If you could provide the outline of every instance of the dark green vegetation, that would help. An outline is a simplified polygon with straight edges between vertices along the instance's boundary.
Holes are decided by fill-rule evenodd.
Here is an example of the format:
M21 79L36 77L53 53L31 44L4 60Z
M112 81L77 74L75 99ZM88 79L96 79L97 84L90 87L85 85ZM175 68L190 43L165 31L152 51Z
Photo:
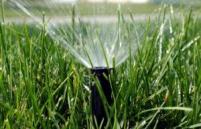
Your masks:
M194 19L194 15L190 14L179 21L173 16L169 16L166 20L158 20L146 23L146 30L140 42L141 46L136 53L136 55L131 55L125 63L115 69L110 78L113 90L114 104L111 108L109 118L113 118L108 127L114 129L131 127L135 129L154 129L190 128L201 127L201 67L201 32L200 28L201 24L199 20ZM92 77L88 69L77 63L74 57L71 56L69 52L65 50L48 37L43 28L39 30L32 26L24 25L20 26L1 23L0 28L0 128L11 129L21 129L25 128L36 129L45 129L66 128L70 129L93 128L90 103L90 93L89 88ZM134 29L135 23L129 23L128 31Z

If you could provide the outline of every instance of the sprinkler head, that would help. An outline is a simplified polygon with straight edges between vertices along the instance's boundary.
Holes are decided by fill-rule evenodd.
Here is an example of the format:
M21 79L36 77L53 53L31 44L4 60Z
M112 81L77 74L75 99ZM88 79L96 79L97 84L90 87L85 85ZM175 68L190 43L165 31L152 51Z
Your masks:
M92 85L91 88L92 93L91 94L92 113L94 122L97 122L98 127L99 126L102 124L103 129L104 127L107 123L108 122L106 114L103 103L103 100L102 100L96 85ZM98 67L91 69L92 74L97 78L99 82L102 89L102 91L106 98L108 104L111 105L113 103L112 96L112 89L109 80L109 75L112 70L112 68Z

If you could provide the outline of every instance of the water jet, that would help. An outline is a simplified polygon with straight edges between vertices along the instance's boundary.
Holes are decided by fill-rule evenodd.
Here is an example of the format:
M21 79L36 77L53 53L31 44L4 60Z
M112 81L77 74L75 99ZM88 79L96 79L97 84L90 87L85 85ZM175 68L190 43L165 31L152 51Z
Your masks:
M52 20L50 15L47 19L46 30L48 35L57 43L61 46L68 50L78 61L91 71L92 74L95 79L94 83L91 86L91 105L93 120L98 126L102 125L103 128L108 122L109 112L109 106L112 106L113 102L112 91L110 80L110 74L116 67L125 62L128 57L135 53L138 47L139 37L140 37L139 32L142 32L143 32L141 27L140 31L135 28L128 30L130 24L124 21L120 11L118 13L118 22L116 26L112 25L102 25L100 28L96 25L84 25L85 34L80 24L76 24L78 20L75 17L75 10L72 11L72 25L64 24L57 24ZM31 9L32 5L25 0L8 0L13 6L13 4L17 7L29 17L36 21L42 28L44 22L42 22L38 19L38 15L41 12L35 8ZM53 14L57 15L57 10L63 10L57 7L65 7L61 6L56 7L56 5L52 0L48 1L42 0L40 4L44 6L46 5L46 12L48 11L53 12Z

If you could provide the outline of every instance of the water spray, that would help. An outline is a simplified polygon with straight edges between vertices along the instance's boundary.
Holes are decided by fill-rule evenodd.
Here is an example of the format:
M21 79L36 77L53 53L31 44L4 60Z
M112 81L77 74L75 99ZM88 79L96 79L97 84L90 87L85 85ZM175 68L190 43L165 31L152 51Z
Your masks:
M54 17L50 16L48 17L47 30L46 30L48 35L61 46L68 50L78 61L90 70L97 83L91 84L91 105L93 120L96 125L100 127L105 127L108 122L109 122L108 118L110 117L109 108L108 106L112 106L113 102L111 84L109 80L110 74L113 70L116 67L123 63L130 55L135 53L138 46L137 41L135 41L139 39L138 33L142 32L142 28L130 30L127 29L130 24L125 24L123 17L120 11L120 6L119 4L118 17L118 22L117 26L107 26L103 25L103 27L96 30L96 25L91 25L86 27L86 34L84 35L80 32L82 32L81 28L76 25L75 12L75 6L73 6L72 15L72 27L71 31L67 28L65 28L68 22L63 22L66 24L58 24L53 21ZM13 7L18 7L22 12L32 19L41 26L44 24L39 20L41 12L33 7L31 10L32 4L24 0L8 0L8 4L16 6ZM45 12L52 12L53 16L57 16L58 10L66 10L65 6L61 6L54 3L53 0L41 0L40 4L47 8ZM65 11L61 13L65 13Z

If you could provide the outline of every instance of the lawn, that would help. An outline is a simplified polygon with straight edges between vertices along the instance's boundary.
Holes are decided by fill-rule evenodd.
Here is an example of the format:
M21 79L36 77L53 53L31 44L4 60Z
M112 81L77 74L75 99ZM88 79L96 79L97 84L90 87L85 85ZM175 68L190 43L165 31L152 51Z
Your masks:
M76 6L76 11L79 15L83 16L100 15L116 15L116 11L118 8L118 4L102 3L97 4L95 3L78 3ZM31 8L29 8L29 6L26 7L32 10L32 12L36 13L37 11L35 10L40 10L45 12L46 14L47 15L58 15L62 16L71 15L72 6L71 4L52 6L54 5L50 5L49 7L37 4ZM152 4L123 4L122 6L122 10L125 14L126 13L130 12L140 14L144 14L152 12L158 8L159 6L160 5ZM5 14L7 17L11 17L16 16L16 13L14 11L17 9L19 12L19 9L15 8L16 9L10 8L9 9L9 5L6 5L8 9L5 10ZM55 11L50 11L52 10L57 10L56 14L55 13Z
M195 18L197 13L185 12L179 21L174 14L168 15L170 10L168 6L165 12L161 11L161 16L152 21L144 21L143 23L129 22L125 21L117 26L132 32L135 30L136 24L140 24L144 31L139 40L140 44L134 55L130 54L127 60L115 69L111 74L109 78L112 88L114 103L107 108L109 113L108 118L108 128L118 129L122 128L143 129L152 129L201 128L201 109L200 105L201 101L201 29L201 21ZM42 26L38 28L34 25L26 25L4 24L1 21L0 28L0 128L11 129L61 129L93 129L94 127L91 109L90 87L92 83L97 83L90 71L90 69L86 68L72 55L71 50L64 48L58 41L46 33L46 27ZM71 37L75 32L83 36L88 36L86 30L90 27L97 31L103 27L107 32L112 25L95 25L74 23L76 24L65 25L74 30L66 29L65 32L71 34L65 37L73 42L77 40ZM121 35L125 38L133 37L134 33L126 33ZM143 13L147 9L143 6L141 9ZM77 31L82 27L82 31ZM88 8L87 5L82 7Z
M80 2L75 6L76 10L76 13L81 16L82 16L105 15L103 16L111 15L113 16L117 14L117 10L119 6L118 4L106 3L94 3ZM31 2L33 3L26 4L26 6L25 7L29 9L32 13L38 15L42 16L41 12L46 12L44 13L48 16L69 16L73 13L71 12L72 8L72 4L57 4L59 5L52 4L48 4L48 6L44 5L39 2ZM148 3L146 4L136 4L124 3L126 4L121 4L121 9L122 13L126 14L130 13L137 14L151 14L160 12L160 10L161 4ZM201 8L201 4L189 5L176 4L172 6L175 8L175 12L186 11L188 11L192 7L193 11L199 13ZM8 5L10 4L5 4L5 16L8 17L14 17L19 16L20 8L19 10L18 8ZM27 16L22 13L20 13L21 16ZM19 13L16 13L16 9L17 11Z

